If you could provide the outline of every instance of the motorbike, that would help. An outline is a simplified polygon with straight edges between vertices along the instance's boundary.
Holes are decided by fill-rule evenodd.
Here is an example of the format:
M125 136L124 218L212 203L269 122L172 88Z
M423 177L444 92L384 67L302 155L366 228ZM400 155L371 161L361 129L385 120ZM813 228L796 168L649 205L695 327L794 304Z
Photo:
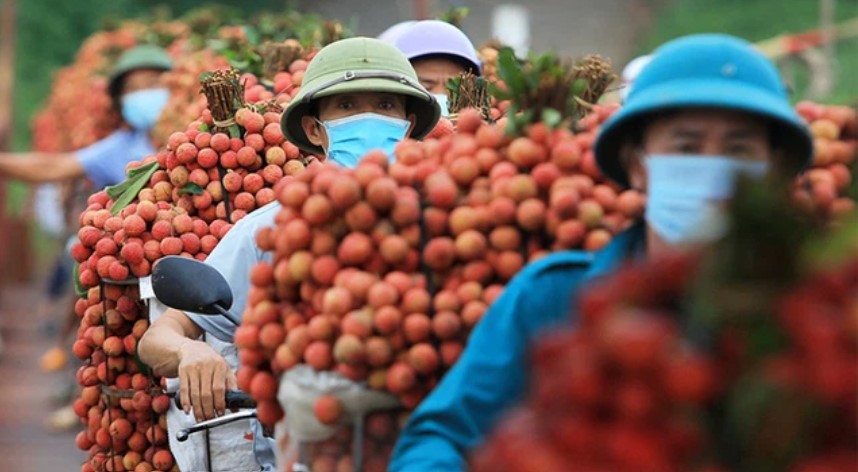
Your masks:
M233 303L233 294L230 285L216 269L197 260L174 256L161 258L152 270L151 282L155 297L166 306L185 312L191 312L208 316L223 316L236 326L241 323L229 310ZM241 409L247 410L200 422L177 432L176 439L181 442L186 441L192 434L216 428L239 420L256 418L255 401L245 392L235 390L226 392L226 405L230 410ZM371 410L367 409L356 414L352 425L353 439L351 446L356 472L361 472L363 463L364 441L363 434L365 422L365 415ZM301 440L297 445L297 459L292 465L291 472L311 472L310 444ZM181 399L177 391L175 398L176 405L181 406Z

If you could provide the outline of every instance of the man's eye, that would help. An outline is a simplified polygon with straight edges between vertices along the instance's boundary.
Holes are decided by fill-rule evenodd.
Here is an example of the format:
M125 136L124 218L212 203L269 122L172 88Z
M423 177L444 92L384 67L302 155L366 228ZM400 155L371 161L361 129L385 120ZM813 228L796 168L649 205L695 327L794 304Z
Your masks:
M389 101L384 101L379 103L379 108L383 110L390 110L394 109L395 106L393 102Z
M681 153L690 154L697 152L697 147L695 143L687 142L681 142L676 145L676 150Z
M746 156L751 155L753 151L751 147L747 145L733 145L728 147L727 151L729 155L734 156Z
M347 110L352 108L352 103L348 101L342 101L344 102L339 102L338 107L338 108L343 110Z

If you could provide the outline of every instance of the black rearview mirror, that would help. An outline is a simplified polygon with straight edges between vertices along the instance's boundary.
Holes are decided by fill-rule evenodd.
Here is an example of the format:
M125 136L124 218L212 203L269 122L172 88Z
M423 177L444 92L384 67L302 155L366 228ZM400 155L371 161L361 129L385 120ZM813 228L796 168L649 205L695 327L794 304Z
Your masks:
M174 309L202 314L219 315L225 316L234 323L238 324L227 310L233 305L233 295L229 284L217 270L197 260L176 256L168 256L161 259L156 263L151 276L153 290L157 299L164 304Z

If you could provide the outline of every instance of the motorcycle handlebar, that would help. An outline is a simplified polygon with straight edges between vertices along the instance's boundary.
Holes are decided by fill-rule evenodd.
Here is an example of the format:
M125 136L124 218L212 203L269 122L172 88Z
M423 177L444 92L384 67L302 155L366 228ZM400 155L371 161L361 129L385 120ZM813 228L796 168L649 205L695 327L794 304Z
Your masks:
M231 410L236 409L245 409L256 408L256 402L245 392L238 390L228 390L225 396L226 404L226 408ZM182 409L181 397L179 392L175 392L174 399L176 406L180 409Z

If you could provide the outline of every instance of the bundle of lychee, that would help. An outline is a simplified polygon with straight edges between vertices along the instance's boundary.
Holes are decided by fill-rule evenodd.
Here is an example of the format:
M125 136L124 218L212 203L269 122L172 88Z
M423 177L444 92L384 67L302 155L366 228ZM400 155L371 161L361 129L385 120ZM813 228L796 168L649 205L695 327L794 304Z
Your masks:
M325 440L306 444L306 453L310 460L305 464L314 472L341 472L359 470L367 472L383 472L387 470L387 465L397 438L408 417L406 412L376 412L367 415L364 420L362 433L362 447L359 453L353 446L354 431L351 426L343 425L329 438ZM336 397L328 395L320 397L314 409L321 418L329 419L332 425L343 413L342 405ZM296 458L278 464L278 471L295 471ZM287 436L277 436L277 441L285 450L291 438ZM356 467L360 464L361 468Z
M104 190L89 197L87 209L80 216L79 242L72 247L81 285L89 291L77 302L76 311L82 318L74 353L86 362L78 379L85 388L75 410L90 427L77 438L80 447L91 451L91 461L82 470L100 470L99 461L126 459L120 455L130 456L123 469L111 464L107 470L136 470L127 466L140 456L157 470L170 470L173 462L168 450L158 454L149 448L166 449L164 419L169 399L160 392L160 380L144 374L135 361L136 343L148 327L148 311L140 301L134 278L149 276L153 264L164 255L178 255L204 260L237 220L274 200L274 186L284 175L297 173L305 168L297 147L285 141L279 126L280 112L274 104L267 110L255 107L230 108L224 104L240 103L244 92L234 70L215 72L206 77L203 87L212 106L184 132L172 133L164 150L128 167L131 174L143 179L141 188L133 186L134 176L129 179L131 195L122 194L114 200ZM143 434L148 443L122 429L115 432L107 426L117 419ZM103 433L98 433L95 411L110 419ZM116 441L105 442L107 432ZM127 447L118 443L127 440Z
M156 167L147 181L127 206L116 212L115 202L103 191L90 197L87 209L81 216L80 242L72 248L72 255L80 264L80 281L84 287L95 287L103 279L122 281L130 275L142 277L150 274L152 263L165 255L181 255L204 260L235 222L254 210L275 200L274 186L285 175L291 175L305 169L299 149L284 139L279 123L280 109L274 105L267 111L245 107L236 110L222 107L204 110L200 119L191 123L184 132L172 133L164 149L140 162L129 164L129 171L148 165ZM230 100L243 94L236 71L228 70L211 73L205 80L212 98L230 88L232 94L220 97ZM212 113L227 113L233 122L227 128L218 128Z
M168 448L166 418L165 413L169 407L170 398L161 391L160 381L143 371L135 356L137 343L149 325L146 307L139 300L137 285L124 286L106 284L89 289L86 297L79 299L75 306L75 313L82 319L73 348L73 353L85 363L77 371L77 379L82 388L81 394L72 406L85 428L75 437L78 448L88 451L88 460L81 465L81 472L107 471L112 472L126 472L179 471Z
M287 104L300 89L304 71L317 49L303 47L297 40L291 39L281 42L267 42L259 46L249 42L244 28L224 27L219 30L219 40L225 40L233 35L230 45L217 50L206 48L195 52L187 51L177 58L174 69L165 74L165 81L171 92L171 98L153 130L155 143L164 144L173 131L196 119L207 108L207 101L201 93L198 78L209 71L224 69L236 64L242 67L238 70L243 73L241 83L244 89L243 102L248 103L268 103ZM259 64L237 63L226 59L238 55L259 56L263 58Z
M858 341L852 323L858 287L858 262L853 251L858 219L837 236L820 238L821 228L801 223L788 203L759 203L760 191L742 194L742 208L734 213L737 223L725 242L704 255L673 254L625 269L581 295L573 323L567 332L542 339L533 350L534 373L527 402L503 421L472 459L473 471L734 471L843 471L858 468L858 380L853 372L858 359Z
M470 332L506 284L525 264L555 249L599 249L642 211L642 198L586 173L577 136L556 121L554 129L542 121L528 125L525 136L507 137L502 126L483 123L480 112L470 108L459 113L455 133L421 142L406 141L397 146L395 163L379 152L370 153L354 170L327 165L314 166L284 183L278 198L283 207L277 218L277 227L261 230L256 239L261 250L274 252L273 263L260 263L250 274L252 286L242 324L236 332L235 341L240 350L239 387L249 391L271 416L259 414L263 422L273 422L282 414L276 400L276 376L302 362L320 371L333 370L354 381L366 381L369 387L397 395L405 409L414 408L456 360ZM566 75L549 76L533 94L556 92Z
M858 195L849 192L850 184L858 173L858 120L855 109L845 106L826 106L807 101L796 104L796 110L807 122L814 139L814 156L811 168L797 179L794 190L794 198L803 208L813 213L837 220L855 211Z
M33 147L36 151L59 152L76 150L93 143L114 131L119 123L119 116L111 105L107 90L107 80L103 73L116 59L116 50L121 51L136 45L135 28L131 25L125 25L115 30L99 32L88 38L77 53L74 63L58 71L53 82L51 93L43 110L37 113L32 125Z
M241 84L244 88L244 103L270 102L284 105L297 94L308 62L319 48L349 34L339 22L325 21L315 15L288 10L257 15L247 21L233 16L220 14L211 9L201 9L183 17L194 35L182 37L168 49L175 58L175 68L164 76L171 91L171 99L152 132L157 144L164 144L172 132L198 117L208 104L199 93L198 77L205 72L230 66L242 72Z
M265 14L246 20L232 12L227 15L212 8L201 8L190 12L177 20L125 20L116 30L96 32L84 42L73 63L59 71L54 81L47 104L37 115L32 124L34 149L41 151L73 151L94 143L116 130L122 119L112 105L107 89L107 76L121 53L139 44L153 44L164 47L174 62L174 69L164 74L164 82L171 92L170 102L152 132L156 147L162 147L171 133L199 116L205 106L197 79L201 72L231 66L261 77L265 42L279 44L288 40L289 47L297 47L302 55L293 58L298 64L290 69L288 62L274 72L287 71L293 76L301 70L301 64L313 50L348 34L338 22L324 22L314 15L304 15L290 10ZM269 98L273 84L267 83L264 89L255 91L249 86L247 102L252 103ZM334 32L321 34L313 29L316 24ZM295 87L299 86L301 73L296 75ZM275 96L282 91L274 87Z

